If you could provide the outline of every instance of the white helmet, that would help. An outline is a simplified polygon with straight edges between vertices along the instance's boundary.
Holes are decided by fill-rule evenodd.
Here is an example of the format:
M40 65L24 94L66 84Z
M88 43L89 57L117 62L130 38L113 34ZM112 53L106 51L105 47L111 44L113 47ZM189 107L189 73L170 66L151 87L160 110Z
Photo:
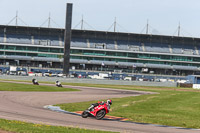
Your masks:
M108 104L112 105L112 100L108 99L107 101L107 105Z

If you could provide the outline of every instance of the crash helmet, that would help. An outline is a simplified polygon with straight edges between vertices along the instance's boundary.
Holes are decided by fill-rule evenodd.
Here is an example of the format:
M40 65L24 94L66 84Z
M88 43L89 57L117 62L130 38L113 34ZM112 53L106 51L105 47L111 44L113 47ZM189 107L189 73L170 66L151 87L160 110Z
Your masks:
M108 99L107 101L107 105L108 104L112 105L112 100Z

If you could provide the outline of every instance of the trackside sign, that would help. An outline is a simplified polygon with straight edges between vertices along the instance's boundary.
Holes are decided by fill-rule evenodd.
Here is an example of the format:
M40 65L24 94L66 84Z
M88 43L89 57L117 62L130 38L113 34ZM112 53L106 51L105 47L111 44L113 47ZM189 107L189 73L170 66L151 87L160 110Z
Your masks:
M193 89L200 89L200 84L193 84Z

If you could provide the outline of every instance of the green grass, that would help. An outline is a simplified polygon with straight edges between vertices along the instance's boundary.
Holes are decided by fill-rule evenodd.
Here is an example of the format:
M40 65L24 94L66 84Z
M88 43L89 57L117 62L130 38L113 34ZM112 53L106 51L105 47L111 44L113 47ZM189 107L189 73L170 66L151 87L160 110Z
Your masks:
M133 90L134 87L134 90L141 90L146 91L151 90L151 91L167 89L168 90L192 90L193 92L193 89L191 88L175 87L162 87L158 86L160 87L156 86L155 87L149 86L141 86L125 85L110 85L94 84L78 83L61 83L64 85L80 86L92 87L96 87L109 88L120 89Z
M125 85L109 85L95 84L79 83L70 83L62 82L62 85L66 85L79 86L94 87L110 88L121 89L130 89L130 91L133 87L136 88L142 87L143 91L145 88L150 89L158 89L167 88L171 90L181 89L188 90L188 89L190 90L193 88L189 88L173 87L159 87L145 86L141 86ZM25 82L32 83L32 81L28 80L20 80L4 79L0 79L0 81L12 81L21 82ZM55 84L55 82L41 81L38 82L40 83Z
M36 124L19 121L9 120L0 119L0 129L7 131L9 131L19 133L112 133L110 132L94 130L81 129L76 127L77 128L71 127L55 126L40 124Z
M94 87L110 88L118 89L122 89L133 90L131 89L136 88L137 91L139 89L137 88L144 90L146 89L154 91L156 89L160 90L161 89L165 88L166 90L166 88L170 90L194 90L191 88L175 87L162 87L158 86L160 87L154 86L156 87L148 86L141 86L125 85L109 85L95 84L79 83L70 83L62 82L62 85L66 85L79 86ZM8 81L23 82L32 83L32 81L26 80L20 80L4 79L0 79L0 81ZM41 83L54 84L55 86L55 82L41 81L38 82Z
M99 85L91 84L69 83L63 83L63 84L80 86L99 87L105 88L126 89L131 90L150 91L157 92L160 94L148 95L144 95L135 97L117 98L112 99L114 104L111 107L112 111L108 114L121 117L129 118L130 121L147 123L162 124L162 125L177 126L189 128L200 128L200 119L199 121L200 113L200 91L189 88L165 87L147 87L137 86L115 85ZM53 87L45 86L39 86L19 84L7 83L0 83L0 90L19 91L68 91L66 90L59 90L64 88ZM89 107L91 103L98 102L96 101L89 101L91 102L77 103L78 104L71 103L67 104L63 104L57 105L64 109L70 111L79 111L84 110ZM53 83L51 82L44 82L47 83Z
M41 91L50 92L65 91L78 91L77 89L67 88L58 87L54 86L48 86L36 85L28 84L12 83L0 82L0 91Z
M116 98L112 99L114 104L111 107L111 111L109 115L117 116L127 118L131 121L138 122L158 124L171 126L175 126L189 128L200 128L200 93L199 91L187 88L187 89L180 88L152 87L137 87L133 86L105 85L87 85L90 86L94 86L110 88L126 89L133 90L150 91L157 92L160 94L145 95L134 97ZM98 101L91 101L87 102L72 104L74 103L56 105L68 111L79 111L84 110L90 106L90 104ZM87 86L86 84L83 86Z

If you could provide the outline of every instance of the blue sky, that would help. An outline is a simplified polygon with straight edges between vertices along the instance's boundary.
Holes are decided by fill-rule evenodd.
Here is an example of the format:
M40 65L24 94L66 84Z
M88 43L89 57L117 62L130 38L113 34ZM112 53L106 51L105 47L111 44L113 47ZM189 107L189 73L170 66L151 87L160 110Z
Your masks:
M118 32L145 33L144 29L148 18L150 27L149 32L153 34L172 35L177 35L176 31L178 27L179 21L181 26L181 35L184 36L200 37L200 1L198 0L0 0L0 25L8 24L11 19L15 17L17 10L19 16L24 22L30 26L41 26L48 18L50 11L51 17L61 28L64 28L65 21L66 3L73 3L73 12L72 29L80 22L83 14L84 19L90 26L84 24L84 29L92 29L91 26L96 30L104 31L108 31L109 28L113 23L116 16L117 24L118 22L117 29ZM52 27L59 27L52 22L51 22ZM24 25L23 23L19 21L19 25ZM75 28L79 28L82 26L79 25ZM109 30L113 32L113 27ZM15 21L10 24L14 25ZM47 26L47 23L42 26Z

